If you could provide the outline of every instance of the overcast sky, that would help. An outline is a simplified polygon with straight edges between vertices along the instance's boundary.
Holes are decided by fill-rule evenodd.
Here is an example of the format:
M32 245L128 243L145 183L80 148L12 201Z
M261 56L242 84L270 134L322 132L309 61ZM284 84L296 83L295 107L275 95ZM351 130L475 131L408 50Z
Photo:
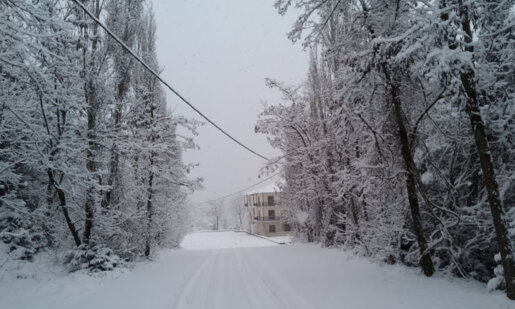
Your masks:
M268 144L265 136L253 133L258 114L263 110L262 102L277 103L281 94L265 86L264 79L270 77L296 85L305 79L308 57L299 44L293 45L286 35L295 19L294 13L281 17L273 7L274 0L222 0L218 1L200 0L153 0L157 26L157 45L159 60L164 69L162 76L200 110L234 136L265 156L272 156L277 154ZM193 172L193 176L204 176L204 189L194 193L189 200L193 202L201 202L231 193L259 181L258 176L263 161L240 147L206 123L199 131L200 135L195 139L201 150L185 152L185 162L196 162L200 164ZM168 103L174 113L201 120L171 93L167 92Z

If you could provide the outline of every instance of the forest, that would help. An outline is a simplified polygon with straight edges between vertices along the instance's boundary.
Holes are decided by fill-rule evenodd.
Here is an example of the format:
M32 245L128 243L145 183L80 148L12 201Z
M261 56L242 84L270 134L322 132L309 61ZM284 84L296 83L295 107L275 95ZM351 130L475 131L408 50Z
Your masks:
M199 186L199 180L187 176L192 166L182 162L182 151L197 147L191 138L177 132L189 132L194 136L198 122L167 112L164 90L155 77L131 57L72 1L44 0L39 1L1 0L0 8L0 238L8 245L9 257L29 261L40 251L66 252L63 260L69 269L107 270L140 257L149 257L158 246L176 246L186 231L185 222L185 201L187 194ZM136 52L156 71L160 70L156 54L156 28L150 0L108 1L82 1L84 6L116 33L127 46Z
M256 126L256 132L266 134L271 145L283 154L268 162L267 171L280 171L284 177L281 201L286 218L305 241L322 243L326 246L339 246L386 263L399 263L420 268L427 277L436 271L487 282L489 289L505 289L509 298L515 299L515 271L513 249L515 238L515 61L514 1L484 1L442 0L438 1L312 0L277 0L274 5L281 15L292 9L298 16L288 37L294 42L299 42L310 51L310 63L305 84L291 86L270 78L266 83L283 94L283 102L265 107Z

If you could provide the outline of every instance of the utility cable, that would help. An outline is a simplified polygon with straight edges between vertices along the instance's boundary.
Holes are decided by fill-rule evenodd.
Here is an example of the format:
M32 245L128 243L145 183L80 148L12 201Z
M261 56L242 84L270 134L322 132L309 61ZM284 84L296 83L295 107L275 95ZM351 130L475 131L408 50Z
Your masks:
M266 161L270 160L268 158L260 154L244 144L235 138L206 116L194 106L177 91L172 87L157 73L148 65L135 53L105 25L91 12L78 0L71 0L76 4L88 15L102 28L106 31L106 33L114 39L118 43L131 55L152 74L165 86L170 90L181 100L185 103L198 114L204 119L225 135L230 139L248 151Z
M241 193L256 186L265 182L280 174L281 173L276 173L250 186L243 189L241 189L233 193L214 199L201 202L192 203L189 205L195 205L213 202L225 199L229 197L231 197Z

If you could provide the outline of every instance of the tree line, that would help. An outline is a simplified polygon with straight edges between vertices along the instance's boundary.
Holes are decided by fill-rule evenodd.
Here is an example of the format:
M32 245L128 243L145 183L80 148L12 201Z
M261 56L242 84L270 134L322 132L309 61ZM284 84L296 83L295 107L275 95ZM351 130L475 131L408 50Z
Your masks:
M88 251L111 252L124 259L130 260L140 256L149 256L155 246L177 243L185 232L185 215L184 202L187 194L198 186L198 180L187 177L192 166L182 163L182 151L196 147L191 138L177 133L178 127L195 134L196 122L170 113L167 109L164 90L156 79L129 55L73 2L56 0L2 0L0 6L0 236L9 246L10 254L13 258L29 259L41 250L78 247L83 263ZM113 1L83 0L83 4L109 27L122 41L139 55L156 71L160 71L156 51L156 27L150 1L142 0Z
M382 0L277 0L275 6L281 15L293 7L299 15L288 37L295 42L300 40L310 52L310 63L305 84L293 87L269 78L267 84L283 93L283 102L265 108L256 126L256 131L268 135L271 145L282 151L282 156L270 160L267 169L281 171L285 179L282 190L283 211L299 236L307 241L320 242L328 246L342 246L383 261L419 266L427 277L438 271L489 282L489 289L504 288L509 298L515 299L515 270L513 245L515 238L515 18L513 1L481 1L443 0L423 1Z

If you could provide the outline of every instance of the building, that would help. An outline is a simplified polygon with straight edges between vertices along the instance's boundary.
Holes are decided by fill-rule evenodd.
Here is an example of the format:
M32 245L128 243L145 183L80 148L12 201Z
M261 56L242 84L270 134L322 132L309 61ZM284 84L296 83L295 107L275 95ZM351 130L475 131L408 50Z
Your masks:
M247 192L244 196L244 203L247 209L249 217L250 232L260 235L267 236L285 236L291 234L291 226L281 220L280 207L280 193L276 186L272 184L259 189Z

